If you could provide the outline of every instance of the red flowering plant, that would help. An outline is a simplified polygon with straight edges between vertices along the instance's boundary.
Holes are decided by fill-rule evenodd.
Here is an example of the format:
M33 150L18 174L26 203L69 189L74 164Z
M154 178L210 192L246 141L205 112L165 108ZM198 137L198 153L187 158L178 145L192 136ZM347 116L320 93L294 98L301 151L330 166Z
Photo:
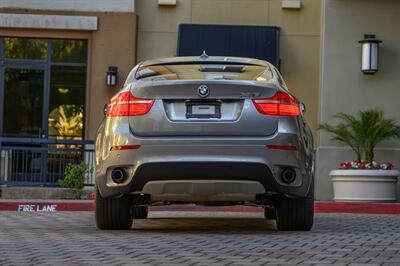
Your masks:
M361 111L359 112L358 116L354 116L342 113L335 115L335 118L340 119L341 123L334 125L324 123L320 125L319 129L327 131L333 135L332 139L339 142L347 145L355 152L357 159L349 162L344 162L340 164L340 169L372 169L389 170L393 169L393 164L389 162L379 162L374 160L374 150L376 145L384 140L385 140L395 137L400 137L399 127L394 120L385 118L382 111L377 109L371 109L373 110Z
M354 160L352 161L342 162L340 165L340 169L366 169L385 170L392 170L394 166L391 162L388 162L384 163L375 161L369 162L368 162L364 160L358 161L359 160Z

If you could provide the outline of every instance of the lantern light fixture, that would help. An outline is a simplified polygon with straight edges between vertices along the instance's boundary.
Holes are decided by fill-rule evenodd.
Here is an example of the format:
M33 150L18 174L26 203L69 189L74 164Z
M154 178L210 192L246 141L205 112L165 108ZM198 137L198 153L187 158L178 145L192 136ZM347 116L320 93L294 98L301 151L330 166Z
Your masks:
M118 68L114 66L109 66L108 69L106 78L106 82L107 86L111 87L115 87L117 84Z
M359 41L362 45L362 59L361 70L364 74L368 75L372 75L378 71L379 44L383 42L382 41L375 38L375 35L371 34L364 34L364 39Z

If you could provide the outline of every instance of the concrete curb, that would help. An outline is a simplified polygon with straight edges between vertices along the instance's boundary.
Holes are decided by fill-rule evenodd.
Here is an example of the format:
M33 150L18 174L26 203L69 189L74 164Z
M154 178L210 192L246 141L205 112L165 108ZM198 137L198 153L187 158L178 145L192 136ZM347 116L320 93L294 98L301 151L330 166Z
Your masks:
M94 211L93 200L0 200L0 211L36 212L77 211ZM315 211L318 213L348 213L371 214L393 214L400 215L400 203L346 203L324 202L315 202ZM249 212L251 213L264 211L260 207L243 206L213 207L204 206L200 206L192 204L186 204L184 205L158 206L154 206L150 208L150 211L175 211L206 212Z

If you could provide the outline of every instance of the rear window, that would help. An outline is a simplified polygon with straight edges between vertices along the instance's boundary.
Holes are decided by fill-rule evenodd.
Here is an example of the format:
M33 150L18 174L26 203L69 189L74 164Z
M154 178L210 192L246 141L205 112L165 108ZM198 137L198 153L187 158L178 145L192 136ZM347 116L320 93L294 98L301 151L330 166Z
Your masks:
M157 80L253 80L263 82L269 82L273 77L271 69L267 66L236 64L178 64L174 65L166 64L164 65L156 65L140 67L136 73L136 79Z

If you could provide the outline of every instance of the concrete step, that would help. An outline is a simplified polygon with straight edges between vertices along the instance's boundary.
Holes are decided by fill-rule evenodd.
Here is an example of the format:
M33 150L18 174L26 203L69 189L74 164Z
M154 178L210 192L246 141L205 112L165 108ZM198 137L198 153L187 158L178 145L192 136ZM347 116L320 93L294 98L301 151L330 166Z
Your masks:
M66 188L42 187L16 187L0 186L0 199L73 199L73 197ZM85 187L82 194L81 199L89 199L93 191L93 187Z

